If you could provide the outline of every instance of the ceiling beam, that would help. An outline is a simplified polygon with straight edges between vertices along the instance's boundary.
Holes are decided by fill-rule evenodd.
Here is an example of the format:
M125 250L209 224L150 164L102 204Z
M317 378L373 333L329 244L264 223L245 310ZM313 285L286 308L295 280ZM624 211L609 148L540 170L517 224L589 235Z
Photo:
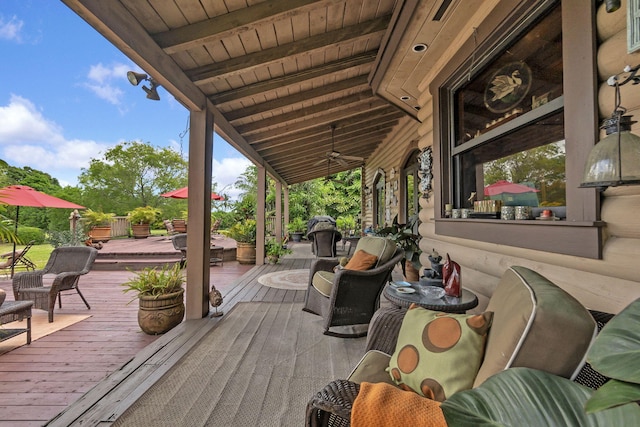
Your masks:
M366 117L370 118L377 115L384 114L388 114L400 111L392 107L385 101L373 98L371 102L359 110L343 112L345 111L334 112L326 115L319 116L299 122L258 134L251 135L247 135L246 140L251 144L268 141L267 140L282 138L284 135L307 129L313 129L321 125L327 126L332 123L340 121L340 124L361 121Z
M316 98L355 88L361 86L363 90L369 88L366 75L362 75L315 88L288 96L245 107L232 111L224 113L226 118L232 123L236 120L278 109L295 104L301 103Z
M288 86L323 77L363 65L372 63L375 59L376 55L376 51L369 51L355 56L349 57L320 66L268 80L252 84L212 95L209 95L209 99L215 104L219 106L226 103L257 95L259 94L284 88Z
M244 8L232 11L228 13L178 28L154 34L153 38L156 42L166 53L171 54L197 47L207 43L236 35L246 31L248 27L273 22L283 18L283 16L293 17L307 12L312 9L323 7L337 1L299 0L288 0L286 1L267 1Z
M290 58L332 45L339 45L345 42L359 39L370 36L371 34L385 31L390 17L385 15L375 19L341 29L332 31L282 45L227 60L219 63L209 64L191 69L186 71L188 77L197 84L203 84L227 76L241 74L256 68L280 61L284 58Z
M320 103L307 107L303 107L298 110L293 111L243 125L237 126L239 132L245 135L258 132L262 129L271 128L278 125L282 126L291 121L319 113L328 113L335 110L342 110L356 107L359 104L374 99L369 87L366 87L363 91L340 98L333 99L329 101Z

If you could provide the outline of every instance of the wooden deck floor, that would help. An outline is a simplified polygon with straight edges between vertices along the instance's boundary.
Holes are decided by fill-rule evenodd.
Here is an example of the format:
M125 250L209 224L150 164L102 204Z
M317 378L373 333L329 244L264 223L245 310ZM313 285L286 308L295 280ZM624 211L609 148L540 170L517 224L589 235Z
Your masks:
M158 379L202 336L224 318L208 318L184 322L164 336L149 336L141 332L137 324L137 304L126 305L132 296L122 293L119 284L127 280L132 273L125 271L92 271L80 280L81 289L93 308L88 311L75 292L63 297L63 310L56 309L56 313L91 314L89 318L0 356L0 426L36 426L48 424L55 426L109 424ZM224 295L224 304L219 308L225 312L242 301L303 302L305 292L271 288L260 285L256 279L261 275L275 270L309 268L312 258L307 244L297 248L291 258L283 260L280 265L243 266L234 261L211 267L211 280ZM11 282L0 280L0 287L7 291L8 299L12 299Z

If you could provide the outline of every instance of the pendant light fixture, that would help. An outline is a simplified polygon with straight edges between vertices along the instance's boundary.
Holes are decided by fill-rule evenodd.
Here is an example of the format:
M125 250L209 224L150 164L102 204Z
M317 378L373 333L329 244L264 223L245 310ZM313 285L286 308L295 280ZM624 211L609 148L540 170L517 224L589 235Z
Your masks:
M625 115L626 109L621 104L620 87L630 82L634 85L640 83L640 76L636 75L640 67L639 65L632 68L627 66L621 74L611 76L606 82L615 88L615 106L611 117L603 122L602 129L605 129L606 137L599 141L591 150L584 170L583 181L580 187L595 187L603 191L608 187L640 184L640 138L631 132L631 125L636 122L631 120L632 115Z

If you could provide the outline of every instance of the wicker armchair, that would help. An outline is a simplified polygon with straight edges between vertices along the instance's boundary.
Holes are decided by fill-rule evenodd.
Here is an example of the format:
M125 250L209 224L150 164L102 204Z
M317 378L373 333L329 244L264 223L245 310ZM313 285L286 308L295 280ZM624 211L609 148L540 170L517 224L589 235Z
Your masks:
M89 272L99 251L92 247L85 246L81 247L60 247L53 250L45 267L41 270L16 273L13 279L14 300L34 300L33 307L48 311L48 321L52 323L56 297L59 301L59 307L62 308L61 297L61 292L75 289L89 310L90 306L80 291L78 285L79 277ZM44 286L43 277L45 275L55 275L51 286Z
M175 249L181 252L180 268L183 268L186 262L187 250L187 233L182 233L180 234L176 234L171 237L172 243Z
M345 427L350 425L350 416L353 403L359 392L359 375L356 368L347 380L343 379L333 381L314 395L307 405L306 418L306 425L314 427L325 426L338 426ZM366 346L367 356L370 350L378 350L373 355L385 353L379 361L384 361L384 355L391 355L395 351L398 335L406 310L398 308L385 308L377 311L370 322ZM596 389L609 379L603 376L586 364L580 370L575 379L578 383ZM598 331L612 318L612 314L593 311L588 311L591 316ZM380 378L367 380L370 382L390 381L389 373L385 373L385 380ZM496 292L506 294L510 291L510 287L504 287ZM545 370L543 366L536 366L536 361L530 362L532 368ZM546 342L551 341L551 335L545 334L542 339ZM561 337L556 343L561 346L563 342ZM522 366L522 362L515 362L515 366ZM365 375L371 375L374 373L370 370ZM568 327L568 333L572 333L572 328ZM493 345L489 339L487 346ZM373 359L369 359L369 363L375 363ZM522 356L516 355L514 361ZM558 298L557 294L550 299ZM536 345L544 350L544 346ZM541 308L540 312L546 311Z
M394 268L404 256L404 252L400 249L396 249L392 257L382 264L372 269L363 271L342 269L338 270L333 277L333 283L330 296L326 296L313 286L313 278L316 272L322 271L331 272L338 263L337 259L317 258L311 267L308 289L306 295L304 310L308 312L322 316L324 320L324 334L341 337L358 337L365 336L367 332L348 334L330 331L330 327L368 324L373 315L380 305L380 295Z

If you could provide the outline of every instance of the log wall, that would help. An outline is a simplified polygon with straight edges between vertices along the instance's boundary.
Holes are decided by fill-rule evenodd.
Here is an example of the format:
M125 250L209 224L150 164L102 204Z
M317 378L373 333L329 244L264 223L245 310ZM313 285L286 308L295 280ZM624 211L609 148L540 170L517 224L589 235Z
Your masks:
M616 313L635 299L640 298L639 264L640 252L640 186L608 188L602 195L601 216L606 223L603 259L598 260L525 249L470 240L436 235L435 231L433 200L420 199L422 265L430 265L426 256L433 247L442 254L449 253L462 267L463 285L477 293L481 303L475 311L481 311L486 305L504 271L512 265L522 265L537 271L570 293L589 308ZM640 62L640 53L626 54L626 0L616 13L606 14L603 4L598 10L597 19L599 43L598 57L598 78L601 83L599 95L600 118L609 116L613 108L613 91L605 82L608 76L621 72L625 64L636 65ZM413 127L419 136L418 147L423 149L434 144L432 116L433 107L431 95L427 90L433 76L446 65L447 58L434 65L421 84L424 92L418 101L421 107L419 114L420 124L404 123ZM367 185L372 186L373 173L378 167L388 171L393 167L400 168L399 145L409 143L411 133L405 127L400 127L405 138L397 136L389 140L372 157L366 172ZM623 105L640 119L640 88L629 84L623 87L622 97ZM467 39L462 36L452 43L450 51L455 51ZM634 132L640 133L640 124L635 124ZM465 28L460 31L461 35L472 33ZM367 211L366 219L371 221L371 213Z

